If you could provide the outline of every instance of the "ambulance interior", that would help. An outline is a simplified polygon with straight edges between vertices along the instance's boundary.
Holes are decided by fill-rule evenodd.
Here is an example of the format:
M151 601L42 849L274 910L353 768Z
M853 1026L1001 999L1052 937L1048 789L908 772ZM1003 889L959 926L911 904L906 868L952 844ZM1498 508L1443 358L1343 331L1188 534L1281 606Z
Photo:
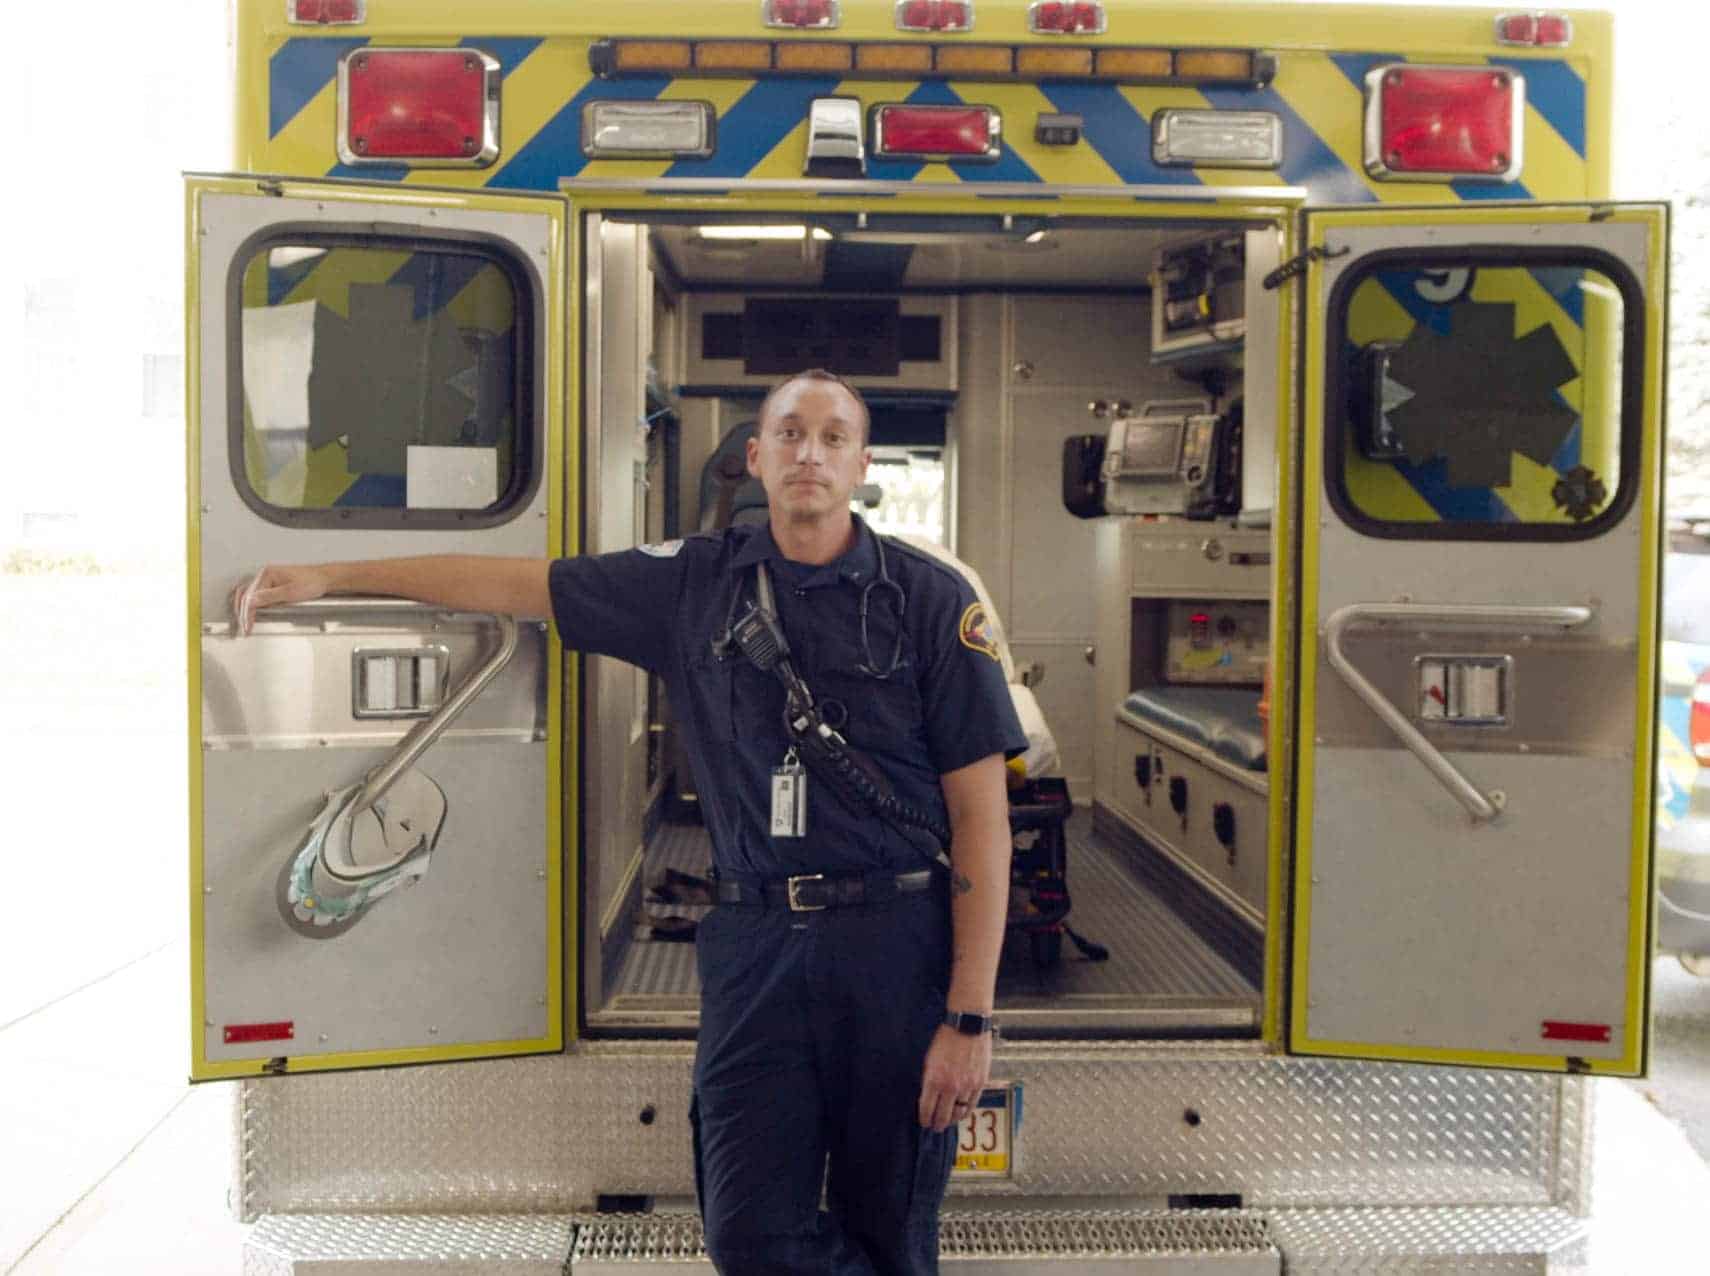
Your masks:
M1260 696L1270 644L1278 295L1260 282L1277 264L1282 236L1274 223L818 212L718 218L701 214L588 214L583 221L584 548L605 551L765 515L739 463L764 390L793 369L822 365L849 377L869 399L874 461L857 506L875 529L939 546L965 565L994 607L1030 740L1028 784L1011 796L1016 862L997 1008L1009 1036L1256 1036L1261 1023L1269 784ZM590 657L582 671L581 1004L591 1033L685 1032L695 1025L694 923L705 913L709 848L662 682L616 661Z

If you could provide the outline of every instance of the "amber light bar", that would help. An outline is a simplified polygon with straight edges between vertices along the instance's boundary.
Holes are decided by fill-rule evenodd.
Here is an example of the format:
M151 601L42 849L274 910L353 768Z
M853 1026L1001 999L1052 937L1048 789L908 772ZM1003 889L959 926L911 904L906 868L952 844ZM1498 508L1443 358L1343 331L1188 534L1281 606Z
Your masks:
M1134 48L1110 46L962 44L793 40L717 40L605 39L589 47L591 71L603 78L662 73L699 77L821 75L831 70L848 79L896 80L938 76L974 81L1062 80L1144 84L1227 84L1257 87L1270 83L1276 72L1275 56L1255 50Z

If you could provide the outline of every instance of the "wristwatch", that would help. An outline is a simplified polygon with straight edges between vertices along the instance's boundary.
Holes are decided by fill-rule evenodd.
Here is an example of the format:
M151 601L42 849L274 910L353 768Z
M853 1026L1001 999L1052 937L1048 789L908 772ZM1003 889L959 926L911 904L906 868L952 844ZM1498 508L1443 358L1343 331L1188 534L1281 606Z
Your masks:
M945 1025L953 1028L960 1033L970 1036L976 1036L993 1032L996 1025L992 1015L952 1010L947 1010L943 1021Z

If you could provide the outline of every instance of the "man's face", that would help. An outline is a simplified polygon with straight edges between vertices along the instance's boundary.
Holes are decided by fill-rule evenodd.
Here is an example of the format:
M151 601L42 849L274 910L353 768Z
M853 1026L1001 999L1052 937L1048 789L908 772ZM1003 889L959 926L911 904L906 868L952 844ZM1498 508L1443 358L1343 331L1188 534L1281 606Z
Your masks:
M747 444L747 472L763 482L772 516L800 522L813 522L839 511L847 511L854 488L863 481L872 454L864 445L862 408L848 390L832 381L800 380L788 383L776 394L756 434Z

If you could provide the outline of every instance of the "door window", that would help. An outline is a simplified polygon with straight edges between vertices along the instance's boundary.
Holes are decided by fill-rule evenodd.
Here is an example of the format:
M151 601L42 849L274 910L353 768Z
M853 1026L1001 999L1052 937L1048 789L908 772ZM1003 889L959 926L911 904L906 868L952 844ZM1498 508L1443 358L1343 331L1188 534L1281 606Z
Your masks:
M1458 538L1565 539L1594 535L1616 518L1628 502L1637 452L1638 382L1636 325L1644 319L1636 283L1616 262L1584 257L1518 260L1506 251L1499 259L1486 255L1377 257L1339 283L1331 304L1333 357L1327 465L1332 499L1347 522L1374 535Z
M234 281L238 294L231 467L245 501L275 522L328 524L356 519L365 526L501 520L532 487L526 330L533 303L526 274L504 254L483 246L424 242L350 243L313 235L266 241L239 262Z

